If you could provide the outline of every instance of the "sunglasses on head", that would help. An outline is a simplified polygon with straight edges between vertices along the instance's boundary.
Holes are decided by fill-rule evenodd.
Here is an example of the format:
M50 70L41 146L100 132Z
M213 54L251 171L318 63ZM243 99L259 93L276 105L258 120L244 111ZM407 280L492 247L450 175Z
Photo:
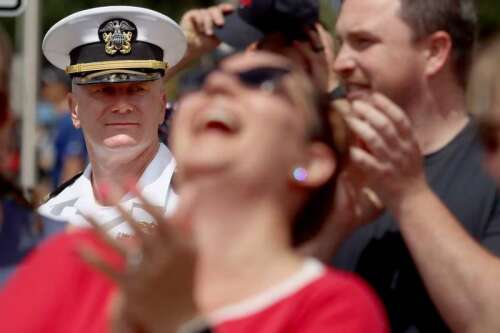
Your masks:
M248 87L253 88L263 88L267 85L271 85L275 86L284 76L290 73L290 69L285 68L273 67L258 67L247 70L234 73L230 73L236 76L242 84Z
M208 70L200 74L197 81L197 84L192 87L190 91L201 89L210 75L212 73L218 71L225 73L237 78L241 84L249 88L256 89L260 89L274 91L274 90L282 78L291 72L291 69L284 67L260 66L245 70L237 71L230 71L224 70L218 67Z
M486 119L478 121L478 130L480 139L487 153L497 153L500 149L500 122Z
M182 89L181 95L201 90L210 74L216 71L220 71L236 77L240 83L249 88L267 90L265 91L275 92L280 81L283 77L291 72L291 69L283 67L263 66L259 66L247 70L237 71L226 71L216 67L198 73L192 77L190 79ZM176 102L172 102L167 105L166 110L166 115L169 115L175 111Z

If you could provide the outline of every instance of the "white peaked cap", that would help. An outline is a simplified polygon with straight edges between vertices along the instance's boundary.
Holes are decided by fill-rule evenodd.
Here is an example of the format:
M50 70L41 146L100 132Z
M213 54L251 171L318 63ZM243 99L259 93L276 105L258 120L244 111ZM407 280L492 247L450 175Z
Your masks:
M105 44L102 40L99 28L106 22L114 19L132 22L135 26L134 33L134 42L145 42L163 50L163 59L155 59L165 63L170 67L174 66L181 60L185 53L187 45L185 36L177 23L168 17L158 12L148 9L130 6L106 6L80 11L64 18L54 25L47 33L43 41L42 49L45 56L53 65L66 71L70 65L76 65L71 63L70 53L77 48L87 45L101 43L103 52ZM125 56L117 52L118 56L110 55L108 61L126 60ZM96 62L104 63L108 60L104 54L96 55ZM84 62L92 62L91 55L89 60ZM106 69L104 64L102 71Z

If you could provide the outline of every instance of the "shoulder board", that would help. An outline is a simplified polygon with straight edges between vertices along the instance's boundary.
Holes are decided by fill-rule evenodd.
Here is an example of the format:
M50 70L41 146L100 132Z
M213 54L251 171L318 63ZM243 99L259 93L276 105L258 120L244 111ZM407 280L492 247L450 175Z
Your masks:
M81 176L82 176L83 172L80 172L70 179L59 186L52 192L47 195L42 202L45 203L59 194L64 190L71 185Z

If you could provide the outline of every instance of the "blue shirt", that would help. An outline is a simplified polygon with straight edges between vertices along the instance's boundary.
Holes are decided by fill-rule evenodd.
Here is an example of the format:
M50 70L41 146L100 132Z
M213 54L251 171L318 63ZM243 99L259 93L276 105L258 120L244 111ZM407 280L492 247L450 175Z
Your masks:
M65 229L66 223L37 217L34 212L19 204L14 199L5 199L0 201L3 214L3 223L0 224L0 288L15 269L15 268L30 251L39 243L51 235L56 233L61 232Z
M54 142L55 156L55 161L52 175L53 185L55 189L61 182L61 176L65 161L69 157L80 157L85 163L87 154L83 134L81 130L74 127L72 121L70 113L66 113L59 119L56 126Z

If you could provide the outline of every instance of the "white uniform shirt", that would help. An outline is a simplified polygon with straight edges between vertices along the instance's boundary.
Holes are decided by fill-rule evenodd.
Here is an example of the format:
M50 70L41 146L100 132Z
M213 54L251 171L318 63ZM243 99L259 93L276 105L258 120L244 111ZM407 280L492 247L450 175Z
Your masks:
M74 226L88 226L81 214L93 216L112 236L132 233L131 229L120 216L115 208L100 205L95 199L91 181L91 165L88 165L83 174L72 184L46 203L39 207L39 214L57 220L65 221ZM175 208L178 199L171 187L171 182L176 165L172 155L165 145L160 144L159 150L144 172L138 182L138 186L145 198L158 207L162 207L167 215L171 214ZM126 194L121 202L124 208L128 210L137 221L152 223L152 218L142 208L138 199L130 194Z

